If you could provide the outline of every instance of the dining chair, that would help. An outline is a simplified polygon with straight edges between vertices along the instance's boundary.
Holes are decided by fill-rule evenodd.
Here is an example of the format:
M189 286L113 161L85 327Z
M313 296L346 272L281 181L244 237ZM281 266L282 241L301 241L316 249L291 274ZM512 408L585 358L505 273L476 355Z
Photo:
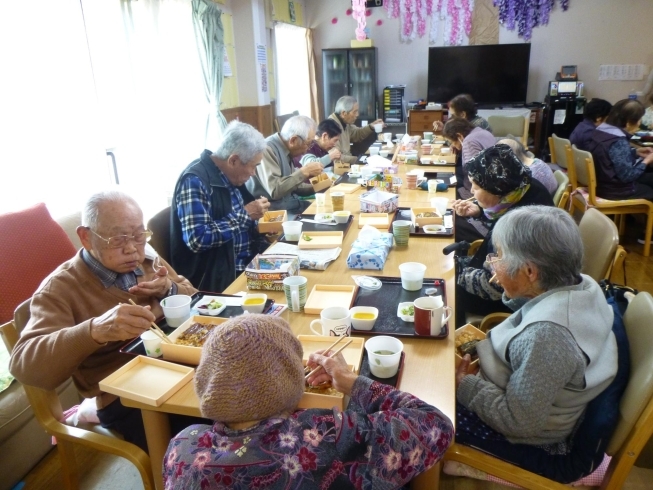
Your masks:
M299 111L296 110L291 113L282 115L277 115L274 121L275 124L276 132L280 132L283 127L283 126L287 120L294 116L295 116L299 115Z
M560 170L556 170L554 173L558 186L555 193L553 197L553 202L558 208L565 209L568 201L571 190L571 186L569 182L569 178L568 175Z
M149 455L137 446L125 441L116 433L104 428L98 424L85 423L77 426L68 425L68 421L63 421L63 410L56 390L46 390L27 385L23 385L26 394L36 418L43 429L57 440L57 448L61 464L64 487L68 490L77 490L79 486L79 477L75 457L74 445L76 444L125 458L135 465L141 476L145 490L155 490ZM0 326L0 333L10 353L18 340L20 334L30 318L30 307L31 299L23 302L15 311L14 320Z
M627 385L619 404L619 415L616 427L604 452L612 457L600 487L603 490L617 490L622 488L627 477L639 454L653 433L653 298L648 292L639 292L628 306L623 318L630 352L630 372ZM444 461L456 461L529 490L568 490L570 487L518 467L478 450L454 442L444 456Z
M619 244L619 236L617 227L613 221L596 209L590 208L584 214L579 224L579 229L584 248L583 264L582 272L599 282L605 278L615 258L615 253Z
M643 255L647 257L650 255L651 239L653 232L653 202L643 199L611 200L601 198L596 195L596 176L593 158L590 152L577 149L573 144L571 149L577 182L577 186L573 194L571 208L583 212L589 208L594 208L607 215L615 215L615 221L618 225L620 236L624 231L625 225L624 214L645 214L647 217L646 221L645 240Z
M147 228L154 233L149 243L167 263L170 263L170 250L171 206L167 206L156 214L149 220L148 219Z
M563 169L568 170L568 163L567 148L571 148L571 144L570 140L558 137L554 132L548 139L550 152L551 163L557 165Z
M500 138L511 136L519 139L526 149L528 146L528 132L530 120L529 117L521 116L504 116L492 115L488 117L488 123L492 129L492 133L495 137Z

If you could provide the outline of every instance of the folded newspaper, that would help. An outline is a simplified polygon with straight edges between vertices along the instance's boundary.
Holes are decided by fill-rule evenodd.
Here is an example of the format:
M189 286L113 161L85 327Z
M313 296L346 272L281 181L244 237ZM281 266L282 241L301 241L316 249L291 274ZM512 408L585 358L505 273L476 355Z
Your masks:
M298 246L289 243L281 242L277 242L266 251L265 255L270 254L290 254L299 256L300 268L318 270L325 270L331 262L338 258L342 250L341 248L317 249L300 250Z

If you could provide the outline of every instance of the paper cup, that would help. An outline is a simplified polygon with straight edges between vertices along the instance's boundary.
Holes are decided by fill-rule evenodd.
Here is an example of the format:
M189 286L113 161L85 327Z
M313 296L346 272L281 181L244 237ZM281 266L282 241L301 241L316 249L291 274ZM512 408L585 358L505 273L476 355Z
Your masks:
M386 133L383 133L383 137L384 141L389 142L392 140L392 133L390 132Z
M442 216L444 216L447 210L447 208L449 200L450 199L442 197L438 197L430 200L431 206L437 209L438 213Z
M423 281L426 269L426 265L415 262L407 262L399 265L400 274L403 288L409 291L416 291L422 289Z
M396 375L398 371L403 345L401 341L393 337L387 336L375 336L366 340L365 344L365 348L367 352L370 369L372 375L378 378L390 378Z
M324 207L325 205L326 197L324 193L317 193L315 194L315 198L316 206L319 207Z
M282 223L285 239L288 241L299 241L301 235L302 225L303 223L299 221L290 221Z
M376 133L381 133L382 129L383 129L383 125L379 123L373 125L373 128Z
M168 325L175 328L178 327L186 320L190 317L190 309L191 297L186 295L173 295L162 300L160 304L162 308Z
M435 193L437 190L437 185L438 183L436 179L431 179L427 181L427 186L429 194L430 193Z
M369 150L370 156L379 154L380 150L378 146L370 146Z
M148 330L144 332L140 336L143 342L145 350L147 356L156 358L161 357L162 353L161 346L162 341L160 337L153 332Z

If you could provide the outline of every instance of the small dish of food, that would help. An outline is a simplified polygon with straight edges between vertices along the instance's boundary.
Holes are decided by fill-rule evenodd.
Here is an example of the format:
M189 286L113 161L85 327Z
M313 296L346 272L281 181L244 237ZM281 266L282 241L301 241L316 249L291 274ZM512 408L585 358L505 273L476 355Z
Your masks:
M265 307L267 299L267 295L258 293L256 294L247 294L243 297L243 301L241 305L244 310L250 313L262 313Z
M413 302L402 302L398 304L397 315L401 319L406 322L414 322L414 306Z
M374 307L361 306L357 306L350 309L350 314L352 327L357 330L364 330L368 331L372 329L378 317L378 309Z
M201 315L213 316L217 316L225 309L227 305L221 302L216 299L213 299L206 303L201 304L196 307L198 311Z
M318 223L329 223L333 221L334 217L333 213L317 213L316 215L315 213L314 221Z
M429 224L431 225L426 225L422 227L424 233L430 234L434 234L441 233L446 231L445 227L441 225L437 225Z
M351 213L350 211L337 211L333 213L334 220L335 218L336 223L342 224L347 223L348 220Z

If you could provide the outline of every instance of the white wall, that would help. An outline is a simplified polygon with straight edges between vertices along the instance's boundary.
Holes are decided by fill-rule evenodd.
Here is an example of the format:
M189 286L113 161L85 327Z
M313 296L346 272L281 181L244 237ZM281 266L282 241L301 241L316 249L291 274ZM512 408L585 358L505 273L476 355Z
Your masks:
M653 0L570 0L570 9L563 13L558 5L552 12L549 25L533 29L531 60L527 101L543 101L548 82L563 65L578 64L580 79L584 81L587 96L604 98L612 102L626 97L631 89L641 90L646 82L598 81L599 64L622 64L643 63L653 68L653 30L650 25L653 18ZM372 15L367 18L371 38L378 49L379 60L378 67L379 93L388 84L407 84L406 95L409 100L426 97L428 68L428 34L409 43L400 42L400 19L387 19L385 8L372 8ZM315 49L319 65L322 49L348 47L354 37L355 21L344 13L351 7L351 0L306 0L306 25L314 29ZM516 33L500 28L500 43L523 42ZM321 87L321 66L318 66L318 87ZM378 19L384 20L381 26L375 25ZM339 20L335 25L331 21L335 16ZM436 45L442 45L441 35Z

